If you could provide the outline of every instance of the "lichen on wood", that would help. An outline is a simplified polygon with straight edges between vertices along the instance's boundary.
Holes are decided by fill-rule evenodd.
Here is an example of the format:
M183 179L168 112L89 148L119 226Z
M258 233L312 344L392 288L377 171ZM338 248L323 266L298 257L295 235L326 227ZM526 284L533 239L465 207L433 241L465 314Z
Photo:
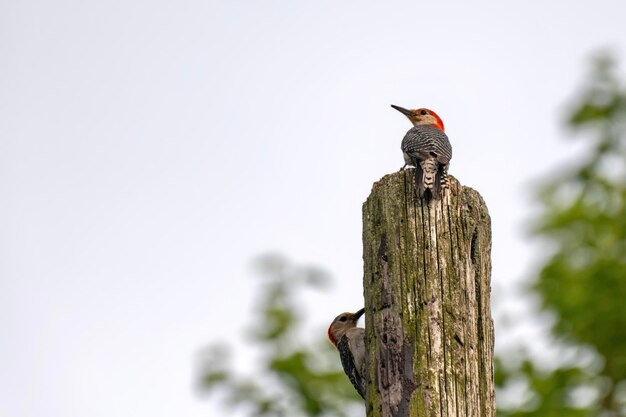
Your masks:
M495 399L493 381L493 325L490 311L491 235L489 214L482 198L474 189L461 186L455 178L450 177L450 186L443 198L438 200L420 199L415 192L414 170L408 169L384 177L373 185L371 194L363 205L364 283L366 318L366 343L368 355L367 417L439 416L454 417L470 416L495 417Z

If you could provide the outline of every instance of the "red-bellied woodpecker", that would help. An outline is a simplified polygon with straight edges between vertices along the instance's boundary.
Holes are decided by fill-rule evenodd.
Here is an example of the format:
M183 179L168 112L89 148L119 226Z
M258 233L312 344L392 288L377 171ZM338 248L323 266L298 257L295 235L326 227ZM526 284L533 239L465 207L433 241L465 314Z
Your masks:
M354 313L345 312L339 315L335 318L329 327L328 332L329 339L338 350L344 371L357 391L364 400L365 398L365 382L364 378L365 370L365 344L364 335L365 329L356 327L359 319L364 313L364 309L361 309Z
M452 149L447 136L444 132L444 125L442 120L434 111L422 108L411 111L395 105L390 106L404 114L414 126L406 134L402 141L401 148L403 152L405 163L402 169L408 165L416 166L416 187L420 197L424 197L426 190L430 190L432 197L436 199L440 197L442 190L448 187L447 176L448 166L452 156Z

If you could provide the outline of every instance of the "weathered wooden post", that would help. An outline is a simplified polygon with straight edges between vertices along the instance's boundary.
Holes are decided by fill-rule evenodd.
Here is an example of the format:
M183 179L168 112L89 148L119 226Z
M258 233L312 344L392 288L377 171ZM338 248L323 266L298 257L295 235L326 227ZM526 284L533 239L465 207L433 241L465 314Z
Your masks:
M495 416L495 398L493 380L493 327L490 310L491 235L489 214L481 196L473 189L461 186L456 179L450 177L450 189L443 199L428 202L416 196L413 169L408 169L384 177L373 186L372 192L363 206L364 282L366 317L366 346L368 353L367 417L400 417L429 416L462 417L466 416L487 417Z

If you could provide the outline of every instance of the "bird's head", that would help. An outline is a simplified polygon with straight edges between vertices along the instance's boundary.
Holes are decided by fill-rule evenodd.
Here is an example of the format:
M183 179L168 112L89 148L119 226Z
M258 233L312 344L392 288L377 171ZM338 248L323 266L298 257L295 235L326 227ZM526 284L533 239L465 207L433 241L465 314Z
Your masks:
M436 127L443 131L444 131L444 125L442 119L433 111L429 109L423 108L413 110L409 110L395 105L391 105L391 107L397 110L405 115L411 122L414 126L423 125L431 125Z
M328 329L328 336L331 342L336 346L340 339L345 335L348 330L357 326L357 323L360 317L365 313L365 309L363 308L354 313L346 312L339 315L335 318L331 324Z

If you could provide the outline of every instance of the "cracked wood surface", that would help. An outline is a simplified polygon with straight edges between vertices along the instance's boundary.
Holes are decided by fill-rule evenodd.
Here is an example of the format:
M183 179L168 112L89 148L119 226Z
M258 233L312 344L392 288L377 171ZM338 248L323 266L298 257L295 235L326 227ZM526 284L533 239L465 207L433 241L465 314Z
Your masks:
M366 347L368 351L367 417L443 416L450 417L495 417L495 398L493 380L493 326L490 309L491 238L490 217L482 197L473 189L461 186L456 179L450 176L450 188L443 199L429 202L416 196L413 169L407 169L384 177L373 185L371 194L363 205L364 283L366 318Z

